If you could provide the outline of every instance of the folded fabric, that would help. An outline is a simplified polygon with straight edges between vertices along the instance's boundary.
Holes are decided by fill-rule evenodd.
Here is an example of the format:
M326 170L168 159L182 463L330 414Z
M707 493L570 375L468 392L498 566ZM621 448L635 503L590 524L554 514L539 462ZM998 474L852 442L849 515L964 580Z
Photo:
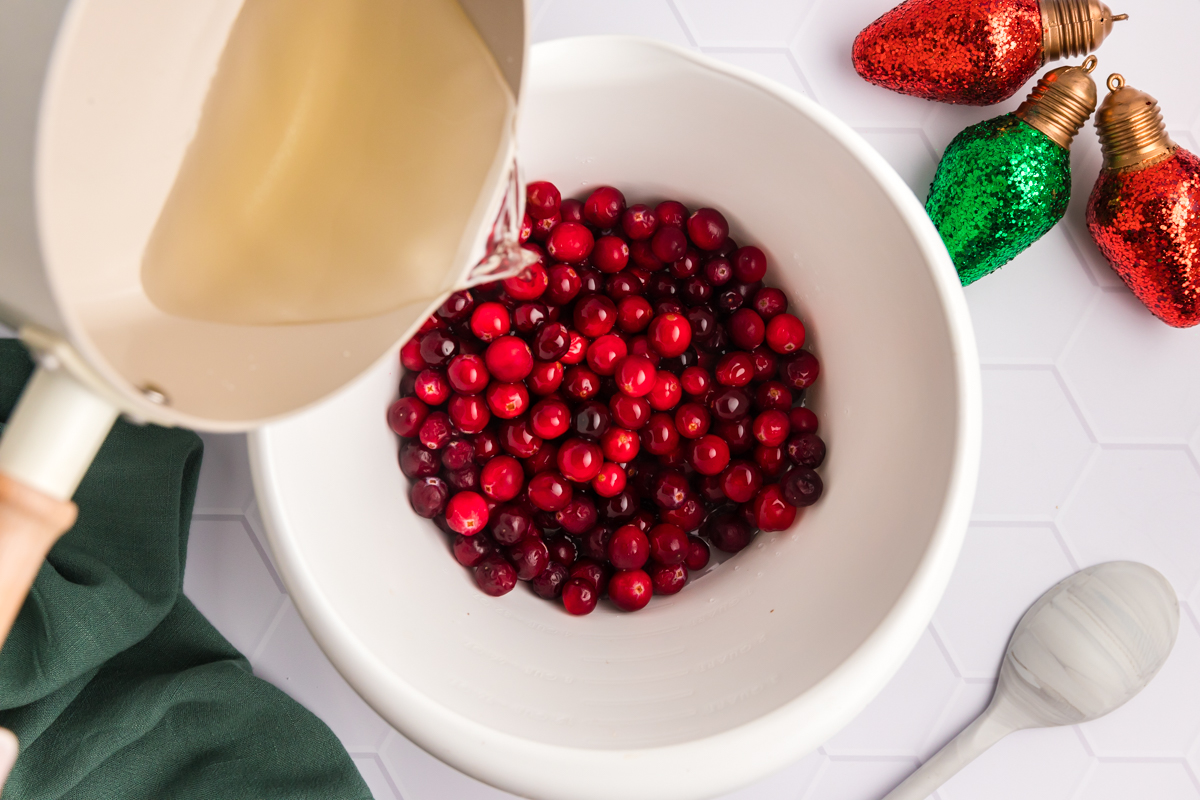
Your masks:
M117 422L74 498L80 509L77 523L52 549L0 653L0 724L17 734L22 750L3 792L3 800L285 800L372 797L347 753L325 724L275 687L253 676L248 661L215 630L181 592L188 533L203 447L193 432ZM23 347L13 340L0 341L0 416L6 419L33 367Z

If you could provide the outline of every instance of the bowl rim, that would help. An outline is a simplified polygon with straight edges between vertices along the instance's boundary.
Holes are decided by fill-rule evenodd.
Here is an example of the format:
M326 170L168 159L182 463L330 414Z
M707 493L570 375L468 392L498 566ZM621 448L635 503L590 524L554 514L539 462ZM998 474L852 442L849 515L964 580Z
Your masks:
M923 635L947 586L965 536L978 476L982 429L981 374L972 325L959 279L940 237L917 198L890 165L853 129L807 96L750 71L668 43L642 37L602 35L557 39L531 47L529 68L555 52L586 47L649 48L741 82L799 110L843 146L869 171L912 233L929 270L947 321L955 371L957 416L951 473L928 547L891 610L850 656L804 693L752 721L706 737L665 746L604 750L552 745L493 730L439 704L397 677L350 632L317 584L295 540L287 533L281 490L272 467L272 427L266 426L250 433L249 446L252 475L264 527L281 576L305 624L332 663L364 700L411 740L436 757L481 780L521 796L559 800L608 800L618 795L637 800L679 800L716 796L746 785L788 765L817 748L853 719L887 684Z

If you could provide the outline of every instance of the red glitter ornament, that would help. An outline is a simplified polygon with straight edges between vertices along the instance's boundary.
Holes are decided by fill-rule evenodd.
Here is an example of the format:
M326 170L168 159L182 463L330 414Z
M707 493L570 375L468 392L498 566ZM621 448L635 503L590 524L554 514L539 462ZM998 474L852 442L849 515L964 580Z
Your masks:
M1106 38L1114 21L1125 19L1125 15L1114 16L1100 0L905 0L862 31L853 44L853 62L858 73L869 82L905 94L948 103L983 106L998 103L1014 95L1047 61L1091 52Z
M1096 123L1106 161L1089 199L1087 217L1090 235L1120 277L1149 310L1169 325L1183 328L1200 324L1200 158L1169 140L1155 99L1126 85L1119 74L1109 77L1110 93L1099 110Z

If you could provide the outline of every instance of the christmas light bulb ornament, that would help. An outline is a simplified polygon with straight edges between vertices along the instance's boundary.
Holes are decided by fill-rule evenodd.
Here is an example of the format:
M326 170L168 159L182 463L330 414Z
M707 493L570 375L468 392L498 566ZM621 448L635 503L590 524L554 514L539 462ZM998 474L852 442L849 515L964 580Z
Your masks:
M869 82L905 94L948 103L986 106L1011 98L1046 62L1091 53L1106 39L1116 21L1127 19L1127 15L1113 15L1108 6L1097 0L905 0L862 31L853 44L854 69Z
M1091 236L1120 277L1149 310L1169 325L1186 328L1200 324L1200 158L1175 144L1168 135L1156 99L1125 84L1123 77L1114 73L1108 80L1109 93L1097 114L1096 124L1105 161L1088 202L1087 221Z
M1097 91L1089 73L1097 66L1093 55L1078 67L1059 67L1047 73L1016 111L966 128L947 146L931 185L926 210L941 236L965 286L1001 267L1050 230L1064 215L1070 198L1070 143L1096 107Z

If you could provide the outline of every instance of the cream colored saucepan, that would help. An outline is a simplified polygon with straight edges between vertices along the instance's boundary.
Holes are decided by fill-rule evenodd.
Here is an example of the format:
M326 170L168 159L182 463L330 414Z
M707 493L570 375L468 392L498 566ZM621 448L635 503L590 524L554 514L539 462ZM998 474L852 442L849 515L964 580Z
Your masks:
M0 1L0 321L15 329L39 364L0 440L0 640L5 637L47 551L76 517L71 497L118 414L134 421L223 432L246 430L316 403L355 379L409 334L446 292L513 270L515 250L495 247L500 231L519 224L522 211L511 121L488 147L492 165L471 208L461 209L461 240L453 259L431 259L423 285L401 306L361 319L277 325L243 325L189 319L162 312L147 296L140 279L143 254L196 130L210 84L244 0L78 0ZM519 96L527 46L524 0L457 0L491 54L513 99ZM314 4L360 0L310 0ZM454 0L404 0L416 4Z

